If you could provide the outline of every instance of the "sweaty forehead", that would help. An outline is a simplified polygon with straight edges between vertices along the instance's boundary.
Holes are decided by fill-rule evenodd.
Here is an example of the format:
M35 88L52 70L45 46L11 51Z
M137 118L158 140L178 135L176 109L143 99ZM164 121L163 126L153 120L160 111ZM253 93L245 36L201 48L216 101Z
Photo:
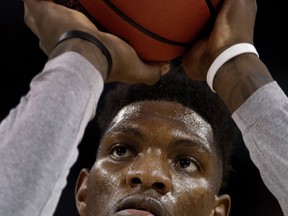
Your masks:
M201 138L207 137L212 132L212 128L210 124L202 117L197 113L190 108L186 107L179 103L171 101L142 101L140 102L136 102L126 106L120 110L113 120L111 124L115 126L125 122L130 121L134 119L149 118L157 118L166 119L177 122L183 126L189 128L189 132L197 133Z
M139 116L141 112L141 104L137 103L133 103L133 104L128 105L121 109L117 114L112 121L114 123L112 124L117 124L122 121L124 121L128 119L135 118Z

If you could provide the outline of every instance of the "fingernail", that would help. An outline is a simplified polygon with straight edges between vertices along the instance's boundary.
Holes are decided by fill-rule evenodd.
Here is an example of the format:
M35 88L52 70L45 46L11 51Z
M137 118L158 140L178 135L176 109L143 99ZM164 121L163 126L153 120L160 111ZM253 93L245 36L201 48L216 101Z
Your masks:
M170 64L166 63L168 64L164 64L161 68L161 75L163 75L167 74L170 70Z

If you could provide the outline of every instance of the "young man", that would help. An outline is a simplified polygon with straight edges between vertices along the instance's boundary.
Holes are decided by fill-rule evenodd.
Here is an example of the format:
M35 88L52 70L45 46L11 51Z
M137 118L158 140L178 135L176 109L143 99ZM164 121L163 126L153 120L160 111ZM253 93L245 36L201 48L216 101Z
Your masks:
M106 96L108 100L104 107L98 120L104 133L101 139L96 161L91 171L83 170L79 177L76 195L77 205L80 215L156 215L160 216L169 215L179 216L192 215L229 215L230 201L229 196L220 193L224 175L229 171L228 159L236 130L236 126L233 122L228 111L216 94L212 93L208 86L203 82L197 82L187 79L182 71L172 71L155 84L151 86L143 85L119 86Z
M48 1L34 0L25 0L26 8L26 23L39 38L42 49L48 54L49 60L40 74L33 79L29 92L1 123L0 132L0 201L0 214L8 216L20 215L52 215L54 211L65 183L70 168L77 158L77 146L83 135L86 125L94 116L99 98L103 89L104 81L155 84L167 70L165 64L154 65L144 64L129 45L113 35L99 32L91 22L81 14ZM122 109L113 120L104 134L96 163L90 173L84 170L80 175L77 187L77 205L81 215L191 215L229 215L229 198L218 194L221 183L221 162L220 155L217 151L217 134L213 125L200 111L176 102L144 102L131 103ZM278 200L286 216L288 207L286 199L288 191L286 181L288 177L287 146L287 97L273 80L264 64L256 55L255 50L248 50L253 42L253 32L257 6L255 0L226 0L219 14L213 30L208 39L197 42L183 57L183 65L188 78L205 80L208 70L210 85L225 104L242 133L251 157L258 168L267 186ZM55 45L62 34L73 29L88 33L94 38L92 43L82 38L72 38ZM245 43L245 51L233 57L231 53L238 43ZM229 61L223 61L225 56L231 57Z

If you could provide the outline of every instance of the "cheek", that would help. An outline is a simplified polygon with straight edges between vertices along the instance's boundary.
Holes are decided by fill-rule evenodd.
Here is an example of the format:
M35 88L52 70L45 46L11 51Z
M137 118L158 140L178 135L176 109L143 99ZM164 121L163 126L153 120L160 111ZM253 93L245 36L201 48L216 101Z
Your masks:
M214 202L215 196L212 189L211 184L205 179L193 179L191 182L191 178L189 181L179 181L173 182L174 184L173 190L162 199L169 199L170 203L173 203L175 215L184 216L194 214L192 215L198 216L209 215L214 206Z
M87 211L88 215L106 215L107 213L112 211L115 206L115 201L120 199L116 198L121 196L119 189L120 179L124 178L122 176L108 169L106 165L100 161L95 163L89 174L87 198ZM102 207L105 206L105 208Z

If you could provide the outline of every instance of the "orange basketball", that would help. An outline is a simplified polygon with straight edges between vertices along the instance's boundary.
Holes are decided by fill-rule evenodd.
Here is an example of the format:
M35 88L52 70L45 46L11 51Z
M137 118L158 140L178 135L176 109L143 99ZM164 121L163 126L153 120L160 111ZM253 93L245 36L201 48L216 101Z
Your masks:
M140 58L146 61L169 61L179 56L209 28L213 22L220 6L221 0L130 0L53 0L55 2L80 11L87 15L98 28L103 31L109 32L121 38L130 44L136 51Z

